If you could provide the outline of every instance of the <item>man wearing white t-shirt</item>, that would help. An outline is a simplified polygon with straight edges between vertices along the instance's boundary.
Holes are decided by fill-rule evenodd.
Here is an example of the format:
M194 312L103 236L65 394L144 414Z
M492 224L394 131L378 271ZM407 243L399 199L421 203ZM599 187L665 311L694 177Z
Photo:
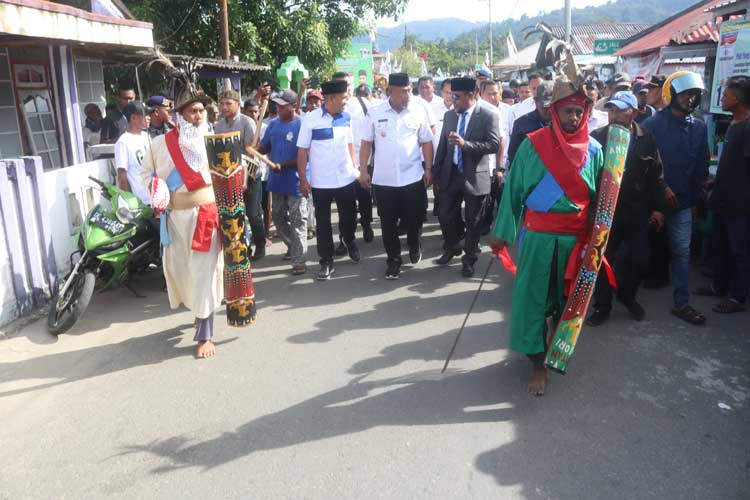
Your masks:
M138 100L127 105L122 112L128 123L128 128L118 139L114 146L115 158L115 165L117 172L117 184L120 189L134 193L145 205L150 205L150 195L142 183L141 175L143 160L149 149L149 139L146 130L149 125L149 115L151 110Z

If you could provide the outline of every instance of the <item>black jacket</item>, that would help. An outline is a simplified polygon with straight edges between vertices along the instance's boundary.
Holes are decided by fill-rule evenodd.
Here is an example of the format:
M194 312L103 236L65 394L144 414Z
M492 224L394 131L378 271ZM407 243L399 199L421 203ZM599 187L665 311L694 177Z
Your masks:
M624 225L628 226L646 224L651 213L656 210L665 210L665 187L662 162L658 152L655 138L650 133L634 122L634 132L631 136L631 142L626 159L623 177L614 218L613 225ZM606 143L609 125L593 131L590 135L606 148Z
M511 165L517 151L521 144L528 134L546 126L537 110L535 110L520 117L514 121L508 149L508 165Z
M489 155L497 153L500 144L499 125L499 113L488 105L481 101L477 101L464 135L465 143L462 154L463 160L464 192L471 195L478 196L489 194L491 185L490 172L494 165L490 165ZM436 151L432 169L433 181L438 187L446 189L450 182L453 168L453 153L455 148L447 143L449 133L456 130L458 122L458 116L455 110L450 110L445 113L440 140Z

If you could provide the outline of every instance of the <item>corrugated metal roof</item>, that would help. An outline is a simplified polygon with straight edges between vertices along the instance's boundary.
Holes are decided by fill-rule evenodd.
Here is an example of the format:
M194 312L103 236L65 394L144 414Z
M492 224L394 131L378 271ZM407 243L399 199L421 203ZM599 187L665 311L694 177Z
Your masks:
M224 59L200 57L194 57L182 55L177 55L167 54L166 56L174 62L192 60L201 68L211 68L224 69L232 71L258 72L263 71L267 71L271 69L269 66L259 65L251 63L233 61Z
M739 0L726 0L724 1L711 7L704 9L704 12L708 12L722 8L738 3Z
M643 33L635 36L628 40L616 54L618 56L631 55L649 52L667 45L697 43L711 41L716 42L719 36L717 26L713 21L713 16L705 11L727 1L725 0L705 0L659 23Z
M652 26L652 23L593 23L589 24L573 24L571 27L571 34L573 51L573 55L580 55L593 54L594 50L594 43L595 39L628 39ZM565 25L550 25L550 29L557 38L561 39L565 38Z

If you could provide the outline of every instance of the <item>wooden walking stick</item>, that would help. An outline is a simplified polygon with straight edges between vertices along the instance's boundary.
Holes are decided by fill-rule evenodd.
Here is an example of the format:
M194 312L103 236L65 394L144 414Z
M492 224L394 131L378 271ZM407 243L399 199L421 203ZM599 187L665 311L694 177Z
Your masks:
M441 373L445 373L449 363L453 355L464 330L466 324L469 317L472 312L490 270L495 259L494 257L491 257L484 274L479 286L475 294L469 309L465 317L451 349L447 357L442 370Z

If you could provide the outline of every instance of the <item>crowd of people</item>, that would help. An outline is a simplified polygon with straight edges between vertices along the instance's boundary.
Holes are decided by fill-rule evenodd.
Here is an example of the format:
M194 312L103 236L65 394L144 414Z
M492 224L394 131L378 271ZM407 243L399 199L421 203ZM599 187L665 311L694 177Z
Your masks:
M323 282L333 278L336 257L345 255L356 264L361 258L356 234L360 225L364 242L373 242L373 209L377 208L386 256L384 278L398 280L403 266L401 235L405 235L409 263L422 261L421 231L428 216L428 189L433 189L433 215L438 216L444 249L434 263L444 266L461 256L461 276L472 278L483 235L491 233L490 245L496 253L515 243L519 246L511 318L511 349L527 354L534 366L528 391L543 395L548 375L543 363L548 339L548 318L559 319L585 238L590 232L609 127L616 124L631 131L625 169L606 253L611 272L600 272L588 324L595 327L608 320L615 296L639 322L647 313L636 297L641 283L654 288L673 284L673 315L695 326L706 322L706 316L690 303L691 293L716 296L715 313L744 312L750 284L750 211L744 201L750 190L750 77L731 77L722 96L723 109L732 115L714 177L709 178L708 130L697 113L704 88L701 76L689 72L633 78L618 72L609 81L553 79L532 72L525 81L497 82L487 70L469 76L443 80L437 88L431 76L419 77L415 90L409 74L391 73L382 96L364 83L354 87L350 74L337 73L317 88L305 79L299 94L290 89L274 93L264 84L246 102L232 89L219 96L216 119L208 119L209 99L185 95L174 103L161 95L137 102L132 87L120 87L116 107L103 118L97 106L86 106L86 129L91 140L114 142L118 185L151 204L150 179L155 174L169 183L170 172L179 163L167 137L173 133L187 164L203 174L202 188L210 182L198 137L208 133L238 132L248 155L267 154L271 166L247 181L245 200L255 260L264 259L271 221L295 276L307 273L308 239L315 236L320 267L315 278ZM190 239L205 201L190 190L183 201L191 214L169 245L176 253L164 262L172 307L184 304L195 312L200 357L216 352L211 340L213 312L222 299L215 275L221 266L212 243L206 243L200 265ZM690 290L690 265L696 215L704 205L714 225L709 240L713 256L712 283ZM185 273L174 267L175 259L208 268ZM338 211L338 227L334 232L331 214L334 201Z

